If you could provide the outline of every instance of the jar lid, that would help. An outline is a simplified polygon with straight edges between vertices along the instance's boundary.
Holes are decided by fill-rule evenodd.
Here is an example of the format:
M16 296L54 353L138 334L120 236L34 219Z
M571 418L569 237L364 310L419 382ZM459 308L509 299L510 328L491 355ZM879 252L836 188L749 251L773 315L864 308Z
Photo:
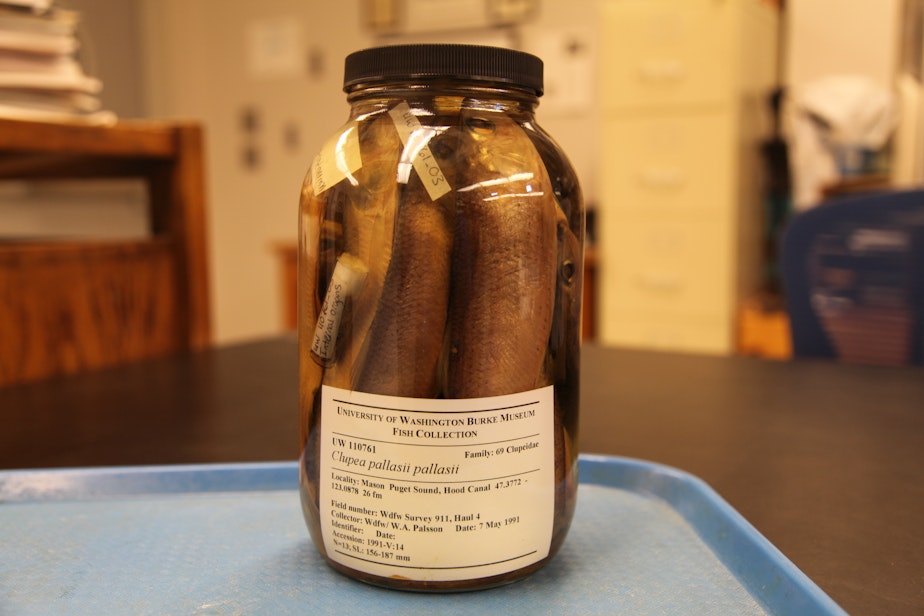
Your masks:
M352 53L345 59L344 86L345 92L355 86L396 80L450 78L487 83L508 85L529 90L539 97L543 92L543 63L538 57L521 51L498 47L456 44L410 44L370 48Z

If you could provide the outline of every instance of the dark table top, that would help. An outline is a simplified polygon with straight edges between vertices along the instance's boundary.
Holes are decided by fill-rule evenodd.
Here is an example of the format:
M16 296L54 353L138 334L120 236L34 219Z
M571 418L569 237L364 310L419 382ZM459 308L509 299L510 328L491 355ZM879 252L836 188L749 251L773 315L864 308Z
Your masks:
M678 467L705 480L850 614L924 614L924 372L919 368L900 369L852 366L816 361L777 362L625 350L584 346L580 443L582 452L630 456ZM294 460L298 456L297 351L294 336L215 349L184 357L140 363L73 377L0 389L0 468L55 467Z

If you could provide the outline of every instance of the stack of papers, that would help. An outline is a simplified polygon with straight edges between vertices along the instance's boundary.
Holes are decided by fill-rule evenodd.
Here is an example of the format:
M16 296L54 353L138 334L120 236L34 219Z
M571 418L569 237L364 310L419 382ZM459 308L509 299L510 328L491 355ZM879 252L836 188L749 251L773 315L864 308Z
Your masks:
M77 12L54 7L53 0L0 0L0 117L52 121L78 121L90 123L111 123L116 119L113 113L102 110L98 96L103 86L99 80L86 75L76 56L79 44L76 34L80 18Z

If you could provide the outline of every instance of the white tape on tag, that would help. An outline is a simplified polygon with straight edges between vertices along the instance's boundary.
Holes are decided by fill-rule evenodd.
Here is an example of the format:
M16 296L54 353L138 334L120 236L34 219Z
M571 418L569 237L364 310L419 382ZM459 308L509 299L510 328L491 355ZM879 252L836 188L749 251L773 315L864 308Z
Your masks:
M313 192L317 196L344 179L351 178L362 166L357 123L351 122L347 127L330 138L324 144L312 163L311 171Z

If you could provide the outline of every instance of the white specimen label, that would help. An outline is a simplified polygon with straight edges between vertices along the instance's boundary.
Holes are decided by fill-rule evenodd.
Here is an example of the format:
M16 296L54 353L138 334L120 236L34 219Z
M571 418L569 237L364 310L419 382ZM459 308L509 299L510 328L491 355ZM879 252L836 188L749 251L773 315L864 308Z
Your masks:
M328 556L336 562L373 575L423 581L453 581L499 575L527 566L548 556L554 520L554 390L552 386L516 394L486 398L451 400L416 399L369 394L323 386L319 492L322 536Z

